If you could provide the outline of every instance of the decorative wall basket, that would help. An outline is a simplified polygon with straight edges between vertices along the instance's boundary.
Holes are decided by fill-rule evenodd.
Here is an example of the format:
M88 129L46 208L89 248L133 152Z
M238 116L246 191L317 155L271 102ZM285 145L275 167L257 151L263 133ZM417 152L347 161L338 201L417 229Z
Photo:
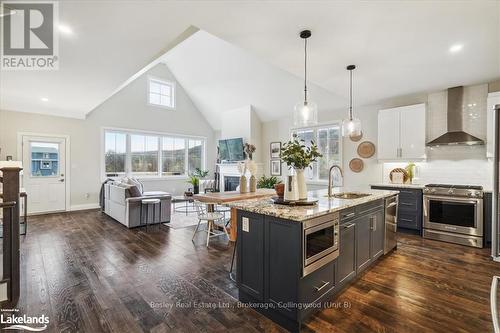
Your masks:
M356 173L358 173L362 171L364 167L364 161L359 158L353 158L349 163L350 170Z
M364 158L368 158L372 157L375 153L375 146L372 142L368 141L363 141L365 142L360 143L357 149L357 152L360 157Z

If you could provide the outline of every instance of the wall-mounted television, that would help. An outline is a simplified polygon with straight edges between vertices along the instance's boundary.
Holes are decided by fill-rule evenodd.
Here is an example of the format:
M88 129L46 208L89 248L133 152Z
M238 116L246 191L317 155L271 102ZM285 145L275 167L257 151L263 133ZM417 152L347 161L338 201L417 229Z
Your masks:
M221 161L226 161L230 162L237 161L241 161L245 159L244 151L243 138L235 138L232 139L219 140L219 157Z

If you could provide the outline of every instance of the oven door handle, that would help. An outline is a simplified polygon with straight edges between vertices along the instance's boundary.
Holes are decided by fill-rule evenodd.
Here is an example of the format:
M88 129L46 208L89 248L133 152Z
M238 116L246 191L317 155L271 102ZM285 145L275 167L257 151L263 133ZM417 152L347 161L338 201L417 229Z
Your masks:
M493 276L490 293L490 303L492 318L495 333L500 333L500 328L498 315L497 308L497 298L498 280L500 280L500 276Z
M457 203L466 203L475 204L477 205L481 200L482 202L483 198L460 197L441 196L433 195L424 195L424 199L425 198L427 202L431 200L435 200L442 201Z
M338 220L334 220L332 221L326 222L310 228L304 229L304 235L306 236L319 230L325 229L327 228L334 227L338 224Z

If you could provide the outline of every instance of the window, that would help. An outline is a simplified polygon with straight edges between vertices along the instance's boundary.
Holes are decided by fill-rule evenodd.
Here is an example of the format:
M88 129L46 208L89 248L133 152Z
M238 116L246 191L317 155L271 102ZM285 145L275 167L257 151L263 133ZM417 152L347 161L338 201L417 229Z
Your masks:
M329 168L335 164L342 165L341 152L341 128L340 123L336 123L332 124L306 128L301 128L292 130L292 134L297 134L298 138L304 140L306 146L310 146L311 142L312 141L317 144L319 150L323 157L319 158L317 162L313 163L312 169L307 169L305 173L306 179L314 181L327 181L328 179ZM340 180L339 175L335 175L334 180L337 184Z
M173 109L175 108L175 83L173 82L164 81L152 78L149 78L149 104Z
M163 175L181 175L185 173L185 159L186 155L185 142L186 140L183 138L167 137L163 137L162 150L162 169Z
M53 177L58 176L59 172L58 170L59 160L59 143L41 142L35 142L30 142L31 156L31 177Z
M156 175L158 171L158 137L153 136L135 135L131 135L131 169L132 173L148 175Z
M194 172L196 168L205 169L205 138L199 138L169 135L150 134L128 131L106 130L104 132L104 165L105 175L109 177L127 175L146 176L185 176Z
M123 133L109 132L105 132L105 169L106 175L119 174L125 174L126 152L126 135Z
M194 140L190 139L188 145L189 145L188 152L188 170L190 174L194 172L197 168L202 168L202 163L203 142L200 140Z

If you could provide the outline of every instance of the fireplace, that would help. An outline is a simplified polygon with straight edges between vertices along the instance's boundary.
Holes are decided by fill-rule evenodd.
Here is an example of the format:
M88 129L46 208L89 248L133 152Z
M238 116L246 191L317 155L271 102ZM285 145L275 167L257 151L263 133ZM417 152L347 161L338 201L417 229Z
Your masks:
M227 176L225 177L224 178L224 191L235 191L239 185L239 177L231 176Z
M221 164L217 164L217 168L216 171L218 175L217 179L218 181L219 191L222 193L226 191L234 191L239 185L240 171L239 173L238 163L223 163ZM258 178L264 174L263 169L263 163L257 163L257 169L256 178ZM251 175L247 168L246 175L247 179L249 179Z

